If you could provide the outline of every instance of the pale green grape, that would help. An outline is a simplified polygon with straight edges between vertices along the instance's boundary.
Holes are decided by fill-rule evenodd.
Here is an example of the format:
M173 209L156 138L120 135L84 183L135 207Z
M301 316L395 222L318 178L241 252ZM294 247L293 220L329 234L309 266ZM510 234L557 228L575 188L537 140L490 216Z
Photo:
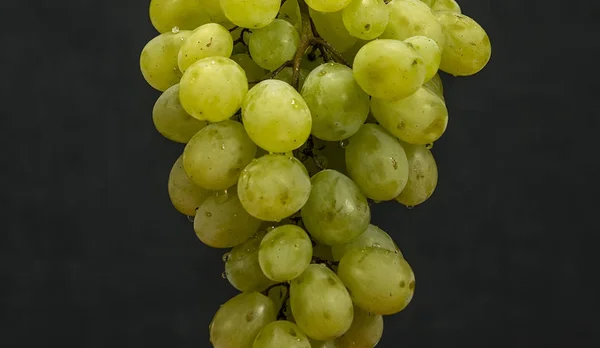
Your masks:
M260 66L268 70L274 70L294 57L299 44L300 38L298 32L292 24L282 19L276 19L267 26L261 29L254 30L249 40L249 50L253 60Z
M437 73L433 78L426 82L423 86L423 87L427 88L443 100L444 100L443 89L443 84L441 78Z
M281 7L278 16L278 18L285 20L289 22L293 25L296 30L300 31L302 26L300 9L297 0L286 0Z
M352 69L337 63L326 63L311 71L304 84L301 93L309 108L312 116L312 128L311 133L318 138L331 141L337 141L348 138L356 132L365 121L369 112L369 97L354 80Z
M293 68L291 67L287 67L283 69L273 78L278 80L283 81L291 85L292 81L293 73ZM307 77L309 73L310 72L306 69L302 68L300 69L299 78L299 90L301 90Z
M398 202L411 207L422 203L428 199L433 193L437 185L438 177L438 171L436 163L431 151L422 145L403 144L407 155L409 167L409 176L407 185L400 195L396 199Z
M245 241L258 230L261 221L253 217L247 213L240 202L236 188L233 187L227 190L227 195L225 198L214 195L207 197L197 209L194 221L194 229L199 239L206 245L216 248L227 248L235 246Z
M352 0L306 0L306 4L312 9L322 12L334 12L339 11L343 9L350 4Z
M374 98L371 99L371 107L372 113L379 123L391 133L400 139L409 143L422 145L431 143L440 138L446 129L448 121L448 112L445 103L440 97L430 90L426 88L421 88L408 97L399 100L393 101Z
M310 15L320 36L340 52L344 52L350 49L355 43L357 39L349 34L343 23L342 15L342 11L327 13L317 11L310 8L309 11Z
M404 40L404 41L413 47L416 51L423 59L425 66L426 71L424 81L428 81L435 76L439 68L440 63L441 59L441 50L433 39L423 36L414 36Z
M236 25L246 28L254 29L263 28L272 22L276 17L280 8L281 0L220 0L221 7L227 18Z
M251 139L260 147L270 152L281 153L289 152L301 146L306 140L310 133L312 122L310 110L301 96L293 87L282 81L272 79L259 82L247 93L242 106L242 113L244 126Z
M341 348L336 345L335 340L319 341L311 339L309 339L309 340L311 344L311 348Z
M246 53L235 54L230 58L243 68L246 74L247 78L249 82L255 82L260 80L268 72L261 67Z
M204 8L203 1L197 0L152 0L150 3L149 12L151 21L156 30L161 33L170 32L172 28L177 27L182 30L192 30L203 24L210 22L209 14Z
M349 250L356 249L361 249L365 247L376 247L391 251L398 253L402 256L402 254L398 247L391 237L384 231L378 227L370 224L364 233L361 234L357 239L345 244L334 245L330 248L335 261L339 261Z
M277 227L269 232L263 239L260 245L259 256L260 265L263 272L269 279L279 282L289 281L295 278L301 274L311 262L312 254L312 244L310 238L303 229L295 225L290 224Z
M342 16L345 27L351 35L363 40L372 40L378 37L385 31L389 18L389 13L384 0L352 0L350 4L342 10Z
M235 185L241 172L255 156L257 148L246 133L242 124L236 121L226 120L221 122L208 125L191 138L184 150L183 159L185 169L190 178L198 185L206 189L217 190L222 190Z
M207 120L211 122L218 122L230 118L239 109L244 98L248 91L248 82L244 70L231 59L223 57L210 57L199 60L186 70L181 80L180 87L180 101L185 110L194 117L200 120Z
M183 156L180 156L174 164L170 172L168 180L168 193L173 206L181 213L189 216L193 216L196 214L196 210L207 197L212 195L212 192L204 189L198 186L189 179L183 167Z
M256 337L265 326L276 320L276 309L271 299L257 292L247 292L238 295L229 300L219 308L209 326L210 336L210 342L214 348L251 348Z
M431 9L424 3L418 0L393 0L387 4L390 15L389 21L385 31L379 38L403 40L413 36L425 36L434 40L440 48L444 47L445 39L445 34Z
M443 71L456 76L468 76L476 73L483 69L490 59L491 55L491 44L488 36L484 29L475 21L469 17L458 13L446 11L436 13L437 18L443 27L446 37L446 42L443 50L440 68Z
M337 273L340 278L348 289L355 305L369 312L382 315L390 315L400 312L406 307L413 297L415 282L414 274L410 266L401 255L381 248L367 247L362 249L352 249L347 252L340 261Z
M262 330L256 338L252 347L253 348L311 348L310 342L305 334L300 329L297 325L289 321L280 320L278 321L272 322L262 329Z
M284 155L272 154L253 160L243 171L238 182L240 200L247 211L252 215L262 220L269 221L279 221L299 211L308 199L311 188L310 179L304 166L296 158Z
M290 301L293 314L297 324L310 338L318 340L327 340L338 337L347 331L351 325L353 318L353 307L351 298L343 283L334 272L322 264L311 264L302 275L291 282L290 291Z
M448 11L461 14L461 9L458 3L454 0L436 0L434 6L433 4L432 9L434 12L443 11Z
M240 291L244 292L253 291L262 291L275 283L265 276L260 267L258 256L260 244L267 231L262 231L250 236L247 240L233 248L226 259L225 266L225 273L231 285Z
M229 57L233 49L233 40L231 35L227 29L220 25L215 23L210 23L201 26L194 30L182 46L178 54L178 64L179 68L183 73L190 65L203 58L216 56Z
M154 88L163 92L180 81L182 74L177 65L177 56L180 48L192 31L182 30L176 33L168 32L158 35L146 44L141 53L140 60L140 68L143 76L147 83Z
M370 313L355 306L354 309L354 319L351 326L347 332L336 340L336 342L341 348L352 347L360 347L371 348L376 346L382 337L384 325L382 316L380 315Z
M400 99L413 93L423 84L426 70L423 58L412 48L402 41L381 39L372 41L364 45L357 53L354 61L353 70L355 79L364 91L375 98L388 99Z
M198 120L190 116L182 107L179 100L179 94L180 86L177 84L167 89L157 100L153 108L153 122L159 133L168 139L181 143L187 143L193 135L206 126L208 122Z
M334 170L323 170L311 178L312 188L309 198L301 212L304 225L313 238L323 244L330 245L347 243L359 237L368 227L371 217L368 202L356 184L348 177Z
M399 195L406 185L408 178L408 161L404 149L399 141L380 126L375 124L365 124L349 141L346 151L346 162L349 175L367 197L379 201L391 200Z

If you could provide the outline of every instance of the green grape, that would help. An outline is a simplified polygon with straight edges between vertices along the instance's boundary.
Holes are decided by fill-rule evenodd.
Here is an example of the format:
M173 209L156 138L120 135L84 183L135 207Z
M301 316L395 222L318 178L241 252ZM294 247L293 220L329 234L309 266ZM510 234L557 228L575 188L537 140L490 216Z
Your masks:
M205 10L209 15L210 21L209 19L208 23L215 23L220 24L228 29L234 28L236 24L232 23L227 17L222 8L220 0L200 0Z
M444 100L443 89L443 84L441 78L437 73L433 78L426 82L423 86L424 87L428 89L439 97L443 100Z
M188 216L193 216L196 214L196 210L207 197L212 195L212 192L204 189L198 186L191 181L187 175L183 167L183 156L180 156L174 164L170 172L168 180L168 193L173 206L180 212Z
M384 32L379 38L403 40L413 36L425 36L434 40L440 48L444 47L445 39L445 34L431 9L424 3L418 0L393 0L387 4L390 15L388 24Z
M292 86L282 81L270 79L258 83L247 93L242 106L242 113L244 126L251 139L260 147L270 152L279 153L285 153L298 148L306 141L310 133L312 122L310 110L301 96Z
M311 133L318 138L331 141L337 141L348 138L356 132L365 121L369 112L369 97L354 80L352 69L337 63L326 63L310 72L300 93L309 107L312 117L312 128Z
M258 256L260 244L267 231L261 231L251 236L247 240L233 248L226 259L225 266L225 273L229 281L233 287L242 292L255 291L263 291L274 283L265 276L260 267Z
M297 325L289 321L280 320L272 322L262 329L262 330L256 338L252 347L253 348L311 348L310 342L305 334L300 329Z
M236 188L233 187L227 190L227 195L225 199L216 195L212 195L206 198L197 209L194 221L194 229L199 239L206 245L216 248L229 248L237 245L245 241L257 231L262 222L247 213L240 202Z
M413 93L423 84L426 70L423 58L412 48L402 41L382 39L372 41L364 45L357 53L354 61L353 70L355 79L364 91L375 98L388 99L400 99Z
M423 59L425 66L426 71L424 81L428 81L434 77L437 73L440 64L441 58L441 50L433 39L423 36L413 36L403 41L405 42L413 47L416 51Z
M321 260L334 261L334 259L332 253L332 247L324 244L316 243L313 247L313 257L315 257L321 259Z
M354 61L355 57L358 52L368 41L358 39L354 45L348 50L347 51L342 53L342 55L346 60L349 64L351 66L353 66Z
M342 10L342 16L345 27L351 35L363 40L373 40L382 34L385 30L388 24L389 17L389 13L384 0L352 0L350 4Z
M435 3L438 0L419 0L422 2L426 4L430 7L432 7Z
M432 6L432 10L435 12L444 11L448 11L460 14L461 13L461 9L458 3L454 0L436 0L434 5Z
M318 11L327 13L330 12L335 12L339 11L343 9L350 4L352 0L305 0L306 4L312 9Z
M300 41L300 37L297 30L287 21L280 19L276 19L267 26L261 29L254 30L249 40L249 49L252 59L260 66L268 70L273 71L294 57Z
M348 177L334 170L323 170L311 178L312 188L309 199L301 210L302 220L306 228L313 238L323 244L330 245L347 243L359 237L367 228L371 218L369 206L365 197L360 191L359 187Z
M339 277L348 289L355 305L369 312L382 315L390 315L400 312L406 307L413 297L415 282L413 271L405 259L399 254L381 248L367 247L362 249L352 249L347 252L340 261L337 273Z
M349 34L343 23L342 15L342 11L327 13L317 11L310 8L309 12L315 26L320 36L336 49L338 52L344 52L350 49L355 43L357 39Z
M273 78L277 80L283 81L291 85L292 81L293 73L293 68L291 67L287 67L283 69ZM310 72L306 69L302 68L300 69L299 78L299 90L301 90L307 77L309 73Z
M350 140L346 150L346 162L349 175L367 197L377 201L386 201L397 197L404 188L408 179L408 161L404 149L399 141L380 126L375 124L365 124Z
M220 190L226 189L236 184L241 172L255 156L257 148L247 135L242 124L236 121L226 120L221 122L208 125L191 138L184 150L183 157L184 167L191 180L205 189Z
M259 81L267 72L266 70L261 67L246 53L242 53L236 54L230 58L242 67L246 74L248 81L253 82Z
M345 244L333 245L331 248L332 255L335 261L339 261L349 250L356 249L361 249L365 247L376 247L398 253L403 256L397 245L387 233L378 227L370 224L364 233L361 234L357 239Z
M223 57L208 57L197 61L185 71L180 84L180 101L185 110L194 117L200 120L207 120L211 122L218 122L230 118L239 109L244 98L248 91L248 82L244 70L231 59Z
M289 300L289 289L286 284L283 283L276 286L271 287L268 292L267 296L273 301L275 305L278 310L282 310L282 311L285 316L285 308L282 306L286 305Z
M355 306L354 309L354 319L351 326L347 332L336 340L339 347L360 347L371 348L376 346L379 342L382 336L384 326L383 317L380 315L370 313Z
M294 157L277 154L271 154L252 161L243 171L238 182L240 200L247 211L253 216L266 221L279 221L299 211L308 199L311 188L310 179L303 164Z
M335 340L319 341L318 341L311 339L309 339L309 340L311 344L311 348L340 348L336 345Z
M233 40L231 35L227 29L220 25L215 23L210 23L201 26L194 30L182 46L178 54L178 63L179 69L183 72L190 66L197 61L203 58L217 56L226 57L230 57L233 49Z
M251 348L256 337L264 327L276 320L276 309L271 299L257 292L246 292L238 295L229 300L219 308L209 326L210 336L210 342L214 348Z
M430 90L426 88L421 88L413 94L403 99L394 101L371 98L371 107L372 113L379 123L391 133L400 139L408 143L422 145L434 142L441 137L446 129L448 121L448 112L445 103L440 97Z
M221 7L227 18L236 25L241 27L253 29L263 28L272 22L276 17L279 11L281 0L220 0Z
M475 21L469 17L458 13L446 11L436 13L437 18L443 27L447 39L443 50L440 68L443 71L456 76L467 76L472 75L482 70L491 58L491 44L488 36L484 29Z
M198 120L190 116L182 107L179 100L179 94L180 86L177 84L167 89L157 100L153 108L153 122L158 132L166 138L179 143L187 143L193 135L206 126L208 122Z
M175 33L171 32L164 33L157 36L147 43L143 49L140 58L140 67L143 77L150 86L160 91L164 91L176 84L180 81L182 74L177 65L177 56L180 48L192 31L182 30Z
M277 18L285 20L292 24L296 30L300 32L302 26L300 9L297 0L286 0L281 7Z
M400 195L395 199L400 203L411 207L422 203L428 199L433 193L437 185L438 177L438 171L436 163L431 151L422 145L403 144L407 155L409 167L409 176L407 185Z
M291 282L290 291L290 301L293 314L297 324L310 338L323 341L338 337L347 331L351 325L353 318L353 307L351 298L343 283L334 272L322 264L311 264L302 275Z
M175 26L182 30L192 30L203 24L210 22L209 14L204 8L202 1L196 0L151 0L149 10L151 22L158 32L163 33L171 31Z
M290 224L277 227L269 232L263 239L260 245L259 256L259 262L264 274L270 279L274 281L281 282L289 281L299 276L306 268L310 264L312 257L312 244L310 238L303 229L295 225Z

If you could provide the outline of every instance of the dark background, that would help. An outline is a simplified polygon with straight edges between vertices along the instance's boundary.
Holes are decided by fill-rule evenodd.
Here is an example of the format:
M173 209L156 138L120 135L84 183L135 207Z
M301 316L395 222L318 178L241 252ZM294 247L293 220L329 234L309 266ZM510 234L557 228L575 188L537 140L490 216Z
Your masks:
M150 110L159 94L146 85L137 66L142 46L156 34L148 20L147 1L78 1L2 0L0 7L0 51L1 145L0 338L1 347L208 347L208 324L218 306L236 293L221 275L223 250L210 249L198 241L189 222L171 207L166 190L168 173L183 147L163 139L153 128ZM444 78L446 98L450 114L449 129L433 149L440 171L439 187L428 203L411 210L390 202L374 206L373 221L394 236L417 275L417 293L407 310L386 320L382 347L594 347L593 335L599 332L596 249L599 168L596 138L599 128L597 59L599 6L594 2L461 0L463 12L477 20L487 30L493 45L493 58L483 71L472 78Z

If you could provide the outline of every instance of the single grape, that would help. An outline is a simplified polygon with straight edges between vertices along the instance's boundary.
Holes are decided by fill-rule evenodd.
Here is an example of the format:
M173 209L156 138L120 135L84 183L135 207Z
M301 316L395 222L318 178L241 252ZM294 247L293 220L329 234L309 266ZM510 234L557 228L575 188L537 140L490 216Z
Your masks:
M443 84L441 78L437 73L433 78L426 82L423 86L424 87L428 89L439 97L440 97L440 99L444 100L443 89Z
M218 122L230 118L240 107L244 98L248 91L248 82L244 70L231 59L223 57L207 57L196 62L186 70L181 80L180 89L180 101L185 110L194 117L200 120L207 120L211 122Z
M425 66L426 71L424 81L428 81L435 76L439 68L440 63L441 59L441 50L433 39L423 36L414 36L403 41L412 46L416 51L423 59Z
M289 321L280 320L272 322L262 329L262 330L256 338L252 347L253 348L311 348L310 342L305 334L300 329L297 325Z
M423 84L426 72L425 64L422 57L412 48L402 41L381 39L372 41L364 45L357 53L354 62L353 70L355 79L365 92L376 98L396 100L405 97L413 93Z
M345 244L333 245L331 248L332 255L335 261L339 261L349 250L356 249L361 249L365 247L376 247L398 253L403 257L401 252L396 244L390 236L384 231L378 227L370 224L367 228L365 232L360 235L357 239Z
M437 20L432 10L424 3L418 0L392 0L387 5L390 15L388 24L385 31L379 38L388 39L404 40L413 36L425 36L434 40L440 48L444 47L445 39L445 35L440 24Z
M350 140L346 150L346 163L350 177L367 197L379 201L390 200L398 196L405 186L408 179L408 161L404 149L399 141L380 126L375 124L365 124Z
M236 25L246 28L254 29L263 28L272 22L276 17L279 11L281 2L280 0L220 0L221 7L227 18Z
M204 9L203 2L196 0L151 0L149 10L151 22L158 32L162 33L169 32L175 27L181 30L192 30L203 24L210 22L209 13Z
M444 101L432 91L426 88L421 88L413 94L405 98L399 100L393 101L374 98L371 99L371 107L372 113L379 123L391 133L400 139L408 143L422 145L434 142L441 137L446 129L448 121L448 112Z
M346 333L337 339L336 342L339 347L366 347L371 348L376 346L382 337L384 325L382 316L380 315L370 313L355 306L354 309L354 319L351 326Z
M245 72L246 75L249 82L255 82L260 80L268 72L253 61L250 56L246 53L235 54L235 55L231 56L231 59L241 66Z
M306 4L312 9L322 12L335 12L339 11L343 9L350 4L352 0L306 0Z
M342 257L337 271L338 275L348 289L355 305L365 310L376 314L387 315L398 313L406 307L413 297L415 282L413 271L405 259L399 254L380 248L366 247L362 249L351 249Z
M260 243L266 234L265 230L252 235L244 243L239 244L232 249L225 263L225 273L230 284L238 290L243 292L254 291L263 291L274 283L265 276L261 269L259 262L258 255Z
M300 41L300 37L297 31L292 24L282 19L275 19L272 23L261 29L254 30L249 40L249 49L252 59L260 66L268 70L273 71L294 57Z
M290 224L277 227L269 232L263 239L260 245L259 256L259 260L261 268L266 276L273 281L282 282L289 281L299 276L306 268L310 264L312 256L312 244L310 238L303 229L295 225Z
M436 0L432 7L433 12L448 11L460 14L461 13L461 9L458 3L454 0Z
M283 69L273 78L277 80L283 81L291 85L292 81L293 73L293 68L291 67L287 67ZM300 69L299 80L299 87L298 91L302 89L305 81L309 73L309 70L302 68Z
M297 324L310 338L317 340L327 340L338 337L347 331L351 325L353 318L353 305L349 294L344 285L335 273L322 264L311 264L302 275L291 282L290 291L290 301L293 314Z
M233 40L231 35L227 29L220 25L215 23L210 23L201 26L194 30L182 46L178 54L178 63L179 69L183 72L190 66L197 61L204 58L216 56L228 57L232 54L233 48Z
M143 77L150 86L160 91L164 91L176 84L180 81L182 74L177 65L177 56L180 48L192 31L183 30L176 33L168 32L158 35L146 44L141 53L140 58L140 67Z
M319 12L318 10L314 10L310 7L309 11L310 15L317 30L321 37L325 40L339 52L344 52L350 49L355 43L357 39L350 34L345 27L342 16L342 11L330 13Z
M297 0L286 0L281 7L277 18L285 20L292 24L297 31L300 32L302 26L300 9Z
M290 85L282 81L270 79L258 83L247 93L242 106L242 113L244 126L249 136L258 146L270 152L279 153L289 152L301 146L306 140L310 133L312 122L310 111L300 94Z
M407 185L400 195L395 199L400 203L411 207L422 203L428 199L433 193L437 185L438 177L438 171L436 163L431 151L422 145L403 144L407 155L409 167L409 176Z
M375 39L383 33L388 25L389 13L384 0L352 0L350 4L342 10L342 17L345 27L351 35L363 40L371 40Z
M153 108L153 122L158 132L166 138L179 143L187 143L191 137L208 124L207 122L198 120L190 116L182 107L179 100L179 94L180 86L177 84L167 89L157 100Z
M180 212L188 216L193 216L196 214L196 210L208 196L212 195L211 191L202 188L193 183L186 173L183 167L183 156L180 156L174 164L170 172L168 180L168 193L173 206Z
M335 342L335 340L320 341L309 339L309 340L311 344L311 348L340 348Z

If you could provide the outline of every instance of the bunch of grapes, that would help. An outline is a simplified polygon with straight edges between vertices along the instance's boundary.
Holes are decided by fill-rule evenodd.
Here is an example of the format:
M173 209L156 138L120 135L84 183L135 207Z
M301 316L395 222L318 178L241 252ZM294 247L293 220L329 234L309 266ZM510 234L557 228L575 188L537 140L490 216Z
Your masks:
M423 203L432 195L438 180L437 166L430 148L447 128L448 116L438 69L457 77L478 73L491 58L491 46L487 34L477 22L463 14L455 0L201 0L151 0L150 19L160 34L146 44L139 59L143 76L151 86L162 92L153 109L153 121L158 131L167 138L187 145L174 164L168 180L168 191L175 209L192 218L197 237L210 247L231 249L224 255L225 277L241 293L220 306L210 325L210 341L215 348L246 348L375 347L383 333L383 316L401 312L413 298L415 279L412 269L389 234L371 223L370 202L394 200L409 207Z

